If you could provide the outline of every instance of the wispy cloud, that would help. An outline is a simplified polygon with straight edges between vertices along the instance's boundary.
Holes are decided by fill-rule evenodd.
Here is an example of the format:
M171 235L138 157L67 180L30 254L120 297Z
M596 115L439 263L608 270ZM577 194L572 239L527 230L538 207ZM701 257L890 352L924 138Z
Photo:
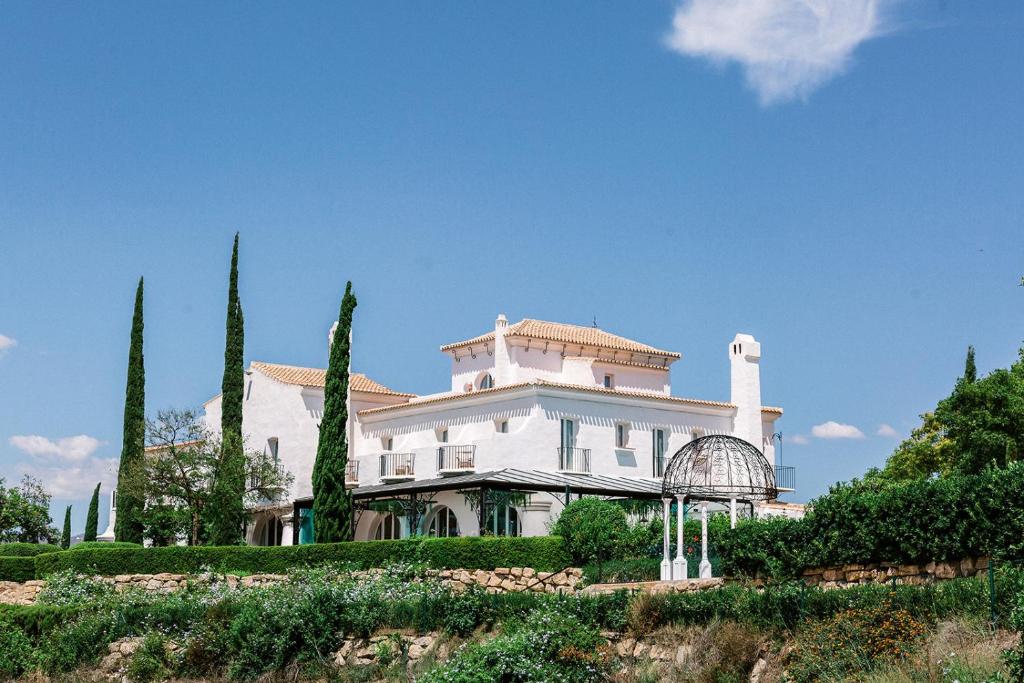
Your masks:
M801 445L806 445L810 443L810 441L808 437L802 434L796 434L790 438L790 442L794 444Z
M39 435L16 435L10 437L9 443L17 449L34 456L52 456L66 461L77 462L83 461L93 454L104 443L98 439L84 434L75 436L60 438L55 441Z
M878 428L876 434L881 437L892 438L897 438L901 435L890 425L886 423L882 423Z
M823 423L813 426L811 432L814 437L822 439L862 439L866 437L861 430L854 426L833 421L827 421Z
M808 96L811 92L849 67L853 52L860 44L886 31L882 5L892 4L895 0L683 0L673 17L673 28L666 41L670 48L686 56L705 58L717 63L736 62L742 67L748 84L759 96L761 103L765 105Z
M17 342L14 338L1 334L0 335L0 358L9 350L16 346L17 346Z

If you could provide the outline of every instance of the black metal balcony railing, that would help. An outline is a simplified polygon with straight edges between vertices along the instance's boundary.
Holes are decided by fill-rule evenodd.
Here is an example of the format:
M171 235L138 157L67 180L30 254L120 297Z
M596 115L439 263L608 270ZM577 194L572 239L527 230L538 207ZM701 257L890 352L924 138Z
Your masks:
M776 488L780 490L795 490L795 466L775 466L776 484Z
M414 477L414 453L384 453L380 455L380 478Z
M346 463L345 481L347 484L358 483L359 481L359 461Z
M590 449L573 447L558 447L559 463L559 471L587 473L591 472Z
M444 445L437 448L438 458L438 471L458 471L463 470L470 471L474 469L475 465L475 445Z

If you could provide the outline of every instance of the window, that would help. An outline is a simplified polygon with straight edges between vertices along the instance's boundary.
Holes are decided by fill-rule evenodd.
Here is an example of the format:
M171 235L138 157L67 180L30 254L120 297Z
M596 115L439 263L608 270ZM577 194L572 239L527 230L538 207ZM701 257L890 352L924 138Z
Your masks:
M446 428L442 428L437 431L438 437L438 441L442 443L448 443L449 438L448 429Z
M490 389L494 387L493 377L489 373L485 373L480 379L478 383L479 390Z
M628 448L629 425L624 423L619 423L615 425L615 444L617 448Z
M480 535L507 536L519 536L521 531L517 512L511 505L501 505L491 510L488 515L483 529Z
M279 439L276 437L270 437L267 442L267 447L266 451L273 459L276 464L278 460Z
M603 380L603 386L608 389L614 389L614 375L610 374L605 374Z
M508 420L499 420L497 426L497 431L500 433L507 434L509 430L509 424Z
M665 430L661 429L656 429L652 431L653 454L653 473L655 477L664 477L664 459L666 447L666 437Z
M247 385L246 394L245 400L248 401L251 395L252 385L252 380L250 379Z
M393 437L388 436L382 438L382 442L383 450L387 452L393 451Z
M448 506L439 506L432 517L428 526L427 533L428 537L456 537L460 535L457 520L453 511Z
M258 545L267 546L278 546L282 545L283 528L283 523L281 519L275 515L263 521L262 527L256 541Z
M374 540L393 540L401 538L401 526L399 518L395 514L388 513L383 516L376 529L374 536Z

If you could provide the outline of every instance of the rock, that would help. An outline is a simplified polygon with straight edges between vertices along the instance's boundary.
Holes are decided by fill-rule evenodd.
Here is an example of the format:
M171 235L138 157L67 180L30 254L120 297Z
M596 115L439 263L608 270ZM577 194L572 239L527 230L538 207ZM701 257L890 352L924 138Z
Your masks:
M658 645L651 645L649 652L649 658L661 661L670 661L674 659L675 651L669 647Z
M759 683L764 672L768 665L767 659L759 658L752 669L749 679L750 683Z
M498 576L506 576L510 575L510 568L499 567L494 569L493 573Z
M940 563L936 564L934 573L936 578L941 579L951 579L956 577L956 570L948 563Z
M642 642L637 642L633 650L632 656L635 658L642 656L646 653L650 646Z
M527 567L522 569L522 576L527 579L532 578L536 576L536 571L532 568Z
M631 656L636 645L636 639L627 636L615 645L616 654L620 657L626 657Z
M675 664L681 666L687 663L692 657L692 645L684 644L677 647L675 655Z

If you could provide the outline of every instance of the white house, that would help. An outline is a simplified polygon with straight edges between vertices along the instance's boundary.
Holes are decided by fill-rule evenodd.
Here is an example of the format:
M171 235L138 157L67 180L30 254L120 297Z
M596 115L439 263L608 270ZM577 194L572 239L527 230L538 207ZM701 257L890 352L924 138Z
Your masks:
M350 376L349 481L357 506L355 540L399 538L415 533L432 535L543 534L573 493L657 500L660 496L660 477L670 456L691 439L710 433L735 435L759 447L770 463L775 463L775 423L783 410L761 405L759 342L741 333L728 344L732 391L729 402L678 397L671 393L670 367L681 355L589 327L525 319L512 325L500 314L491 332L440 347L451 363L451 389L422 397L393 390L355 372ZM324 401L325 370L253 361L247 371L242 424L250 447L263 447L296 477L287 501L253 509L247 540L254 544L288 544L311 540L311 477ZM220 396L206 403L206 421L214 428L220 423ZM777 469L780 488L791 490L791 470Z

